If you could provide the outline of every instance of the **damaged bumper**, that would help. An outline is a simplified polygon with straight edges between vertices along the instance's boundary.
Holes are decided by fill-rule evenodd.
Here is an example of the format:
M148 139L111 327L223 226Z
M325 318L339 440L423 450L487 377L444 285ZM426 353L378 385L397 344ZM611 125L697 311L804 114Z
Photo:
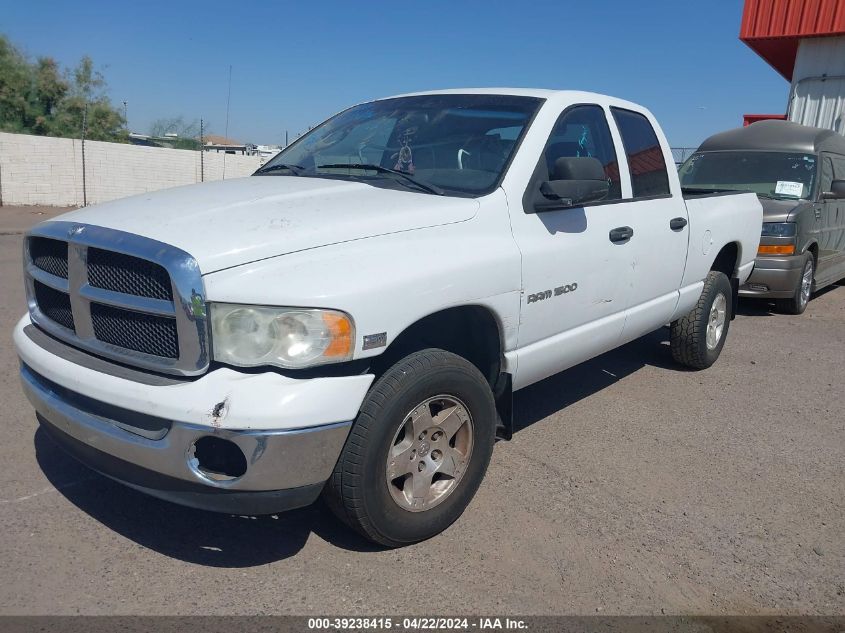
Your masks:
M79 352L45 335L24 319L15 330L15 342L21 361L20 374L25 393L36 410L40 424L59 445L89 467L130 486L157 497L196 508L244 514L265 514L303 506L315 500L331 473L372 376L362 376L298 380L276 374L243 374L223 368L191 380L155 376L115 365ZM310 405L299 396L302 390L308 393ZM136 406L141 395L148 406Z

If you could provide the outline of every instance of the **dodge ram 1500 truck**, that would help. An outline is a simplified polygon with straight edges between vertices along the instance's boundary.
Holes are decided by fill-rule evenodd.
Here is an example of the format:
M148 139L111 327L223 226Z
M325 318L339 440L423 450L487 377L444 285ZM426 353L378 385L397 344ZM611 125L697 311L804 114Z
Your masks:
M29 312L14 330L23 386L42 426L63 448L92 468L145 493L193 507L243 514L269 513L310 504L322 493L337 515L369 539L391 547L419 541L446 529L463 512L482 481L497 438L511 437L513 392L670 323L672 356L681 364L704 369L718 359L728 332L738 288L750 275L760 239L761 205L752 193L683 196L666 140L650 112L635 104L602 95L570 91L487 89L420 93L369 102L347 109L313 129L249 177L149 193L79 210L36 226L24 239L24 266Z

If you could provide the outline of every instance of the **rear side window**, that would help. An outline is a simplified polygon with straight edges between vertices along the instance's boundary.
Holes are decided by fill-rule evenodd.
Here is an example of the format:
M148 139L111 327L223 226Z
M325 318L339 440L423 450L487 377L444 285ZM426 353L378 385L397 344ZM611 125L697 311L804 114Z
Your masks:
M668 174L662 150L656 134L648 119L639 113L612 107L612 112L622 138L631 177L633 194L635 198L670 194Z
M830 157L833 163L834 169L834 179L839 180L845 180L845 156L835 155L831 155Z
M553 178L553 171L556 160L563 157L593 157L598 159L604 168L609 185L609 192L605 200L621 199L621 188L617 156L604 111L600 106L590 104L571 107L562 114L555 126L547 144L544 154L549 179Z
M830 191L833 179L834 179L834 173L833 164L830 156L822 156L821 163L820 187L819 188L820 192L825 192Z

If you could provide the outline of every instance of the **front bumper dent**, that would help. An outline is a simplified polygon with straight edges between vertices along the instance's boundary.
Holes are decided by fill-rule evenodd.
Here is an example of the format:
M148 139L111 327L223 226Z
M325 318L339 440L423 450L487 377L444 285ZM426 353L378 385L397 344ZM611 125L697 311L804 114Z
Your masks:
M70 454L96 471L154 496L200 509L247 514L263 514L301 507L314 501L328 478L347 437L351 421L295 430L273 431L246 431L218 429L174 422L160 431L152 424L133 430L119 419L109 419L102 416L111 406L72 393L49 381L22 364L20 374L25 393L36 410L40 424L56 442ZM247 463L246 471L239 477L219 482L201 471L191 453L196 440L210 436L230 441L242 451ZM162 434L162 438L152 439L139 434Z

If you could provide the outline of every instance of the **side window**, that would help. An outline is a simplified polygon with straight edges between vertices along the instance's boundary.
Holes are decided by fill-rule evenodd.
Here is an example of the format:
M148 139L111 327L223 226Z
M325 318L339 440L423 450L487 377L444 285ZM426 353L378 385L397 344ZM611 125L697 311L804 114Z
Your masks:
M821 159L820 176L819 193L830 191L832 181L834 178L834 170L832 161L830 156L824 154Z
M553 175L553 170L556 160L563 157L595 157L603 164L610 187L606 200L621 199L621 188L617 157L607 121L603 109L597 105L580 105L569 109L561 115L553 130L545 149L544 157L550 180Z
M647 118L641 114L627 110L616 108L611 108L623 142L631 176L633 194L634 198L670 194L668 175L662 149L653 128Z
M845 156L833 155L829 158L831 158L833 164L834 174L834 179L839 180L845 180Z

